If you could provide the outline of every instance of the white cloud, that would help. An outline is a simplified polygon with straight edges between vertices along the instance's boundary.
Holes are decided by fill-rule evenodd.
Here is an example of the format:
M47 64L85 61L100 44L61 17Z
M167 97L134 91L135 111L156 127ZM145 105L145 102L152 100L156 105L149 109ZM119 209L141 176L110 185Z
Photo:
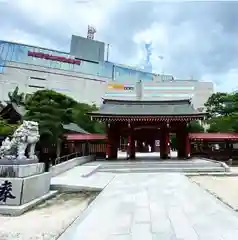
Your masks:
M145 43L150 42L152 43L152 49L151 62L153 66L153 71L157 72L161 72L160 73L164 71L166 61L169 59L169 35L168 30L165 25L159 23L153 22L149 28L136 34L133 39L135 43L136 43L138 47L140 52L139 59L144 59L146 55L146 51L145 53L144 48Z
M95 38L110 43L110 59L120 63L134 65L142 65L145 58L144 43L152 40L153 54L151 58L154 71L161 73L162 71L168 74L172 74L179 78L188 78L192 76L197 79L216 82L216 89L230 91L237 88L238 67L236 66L238 53L238 45L236 40L238 36L237 28L233 27L238 11L234 6L226 6L225 11L223 5L207 3L159 4L152 2L129 3L125 0L43 0L39 1L33 0L10 0L0 6L0 20L1 24L0 35L1 39L68 51L71 34L81 35L86 37L88 25L93 25L97 30ZM164 56L163 61L158 56Z
M224 92L228 92L237 91L238 89L238 69L230 69L229 71L223 74L216 75L214 74L208 74L203 76L202 79L202 80L207 81L212 81L216 84L214 85L215 91Z
M70 0L43 0L39 1L25 0L19 0L15 2L9 1L9 7L16 9L20 14L26 18L29 23L34 24L39 27L51 28L52 32L60 29L61 33L66 36L71 36L71 34L78 34L86 36L87 30L87 25L93 25L96 29L100 30L106 22L108 14L115 8L117 2L113 0L109 1L103 0L90 1L87 3L81 3L76 1Z

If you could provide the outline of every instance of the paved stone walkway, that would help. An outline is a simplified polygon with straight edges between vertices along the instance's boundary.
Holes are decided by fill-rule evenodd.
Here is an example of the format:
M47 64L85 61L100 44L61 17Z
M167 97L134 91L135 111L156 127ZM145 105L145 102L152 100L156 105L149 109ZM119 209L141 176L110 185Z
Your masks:
M88 209L84 213L59 239L62 240L76 240L80 239L87 240L188 240L233 240L238 239L238 218L236 213L204 190L195 184L190 182L187 177L179 173L162 173L160 174L123 174L117 175L101 193Z
M219 197L219 199L220 199L227 204L232 208L237 211L238 211L238 186L237 181L238 183L238 177L236 176L231 176L227 177L221 176L194 176L196 177L191 177L191 180L195 182L212 193Z
M83 166L80 165L61 174L52 178L51 181L51 188L54 189L59 190L59 189L63 190L67 189L68 190L79 190L77 191L84 190L96 190L100 191L112 180L115 175L116 174L110 173L97 173L99 172L94 173L88 177L83 177L84 174L88 174L90 171L90 167L92 170L92 167L83 165ZM95 161L93 166L97 166L98 165Z

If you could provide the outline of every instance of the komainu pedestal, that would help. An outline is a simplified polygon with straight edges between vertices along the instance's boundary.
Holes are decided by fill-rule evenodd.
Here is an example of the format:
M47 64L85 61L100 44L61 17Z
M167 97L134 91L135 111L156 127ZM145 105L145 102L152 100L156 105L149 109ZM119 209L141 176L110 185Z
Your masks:
M43 196L49 192L50 188L50 181L51 177L50 173L44 171L44 163L35 163L37 164L21 165L0 165L0 215L1 213L1 205L18 206L25 204L35 199Z
M39 140L40 135L39 134L38 123L31 121L24 121L22 125L15 131L11 139L7 137L0 148L0 214L18 215L27 210L25 206L29 206L30 203L48 194L50 190L50 181L51 177L50 173L44 171L44 163L39 163L36 155L35 154L35 148L36 144ZM16 209L18 205L19 209Z

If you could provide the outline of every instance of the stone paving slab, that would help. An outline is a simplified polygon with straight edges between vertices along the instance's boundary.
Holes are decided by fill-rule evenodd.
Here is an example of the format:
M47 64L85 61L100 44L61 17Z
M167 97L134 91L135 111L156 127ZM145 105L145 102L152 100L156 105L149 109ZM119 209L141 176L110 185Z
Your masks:
M228 177L222 176L194 176L196 177L191 177L191 180L195 182L205 189L212 193L232 208L237 211L238 211L238 186L237 181L238 183L238 177L236 176L226 176Z
M96 240L166 240L206 240L214 239L219 240L238 239L238 218L235 212L196 184L189 181L187 177L179 173L161 173L159 174L121 174L116 176L99 195L79 219L74 222L59 239L64 240L73 239Z
M77 166L65 172L60 174L61 175L56 176L56 178L59 177L77 177L75 176L79 177L83 177L83 176L88 174L96 169L101 165L99 163L98 165L95 161L94 163L96 164L90 165L85 165L87 164Z
M51 189L56 190L70 190L74 191L87 190L94 190L98 191L104 189L107 184L112 180L115 175L116 174L108 173L93 173L93 174L86 177L85 177L89 172L91 168L92 172L95 168L96 167L84 166L78 166L63 173L51 179Z

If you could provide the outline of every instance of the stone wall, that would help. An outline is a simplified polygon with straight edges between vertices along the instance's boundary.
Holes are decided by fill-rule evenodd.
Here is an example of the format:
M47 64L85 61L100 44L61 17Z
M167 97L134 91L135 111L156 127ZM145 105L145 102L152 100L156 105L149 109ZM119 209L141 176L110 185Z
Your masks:
M81 165L85 163L93 160L93 156L82 156L84 157L80 157L74 158L65 162L56 165L51 167L50 170L51 176L53 177L58 175L75 167L79 165Z
M2 75L0 72L0 101L8 101L8 92L13 92L16 86L20 87L19 88L19 92L30 93L30 94L40 89L51 89L64 94L71 97L79 102L83 102L89 104L95 103L98 106L100 106L107 86L107 81L111 81L111 78L108 78L84 74L72 71L67 71L40 66L32 65L28 64L24 64L13 62L7 62L4 68L4 72Z

